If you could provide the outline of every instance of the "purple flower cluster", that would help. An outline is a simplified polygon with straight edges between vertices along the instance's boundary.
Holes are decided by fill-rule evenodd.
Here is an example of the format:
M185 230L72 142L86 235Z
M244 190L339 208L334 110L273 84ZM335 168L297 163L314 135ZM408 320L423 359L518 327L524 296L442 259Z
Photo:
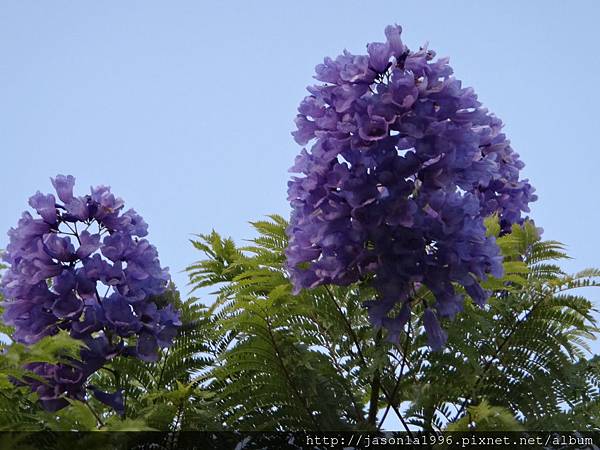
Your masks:
M311 144L310 150L303 149L290 172L301 173L289 182L289 199L293 209L289 229L288 266L296 290L329 283L343 285L369 278L378 292L378 299L367 303L372 323L388 329L392 338L397 337L407 320L417 284L425 285L436 298L426 304L424 323L431 347L442 348L447 337L439 324L439 317L451 317L463 307L463 297L456 292L454 285L459 283L480 306L490 294L483 289L478 280L502 274L501 255L493 237L486 237L483 218L496 212L505 233L514 224L523 220L521 214L536 197L532 185L518 177L523 164L502 132L502 122L483 108L472 88L464 88L454 76L446 58L435 59L435 53L424 47L413 53L401 41L399 26L388 26L385 31L387 42L368 44L367 55L353 55L346 51L335 59L327 58L316 67L316 79L324 83L308 87L309 95L300 103L294 138L301 145Z
M146 361L156 361L160 347L169 346L180 325L179 313L170 305L159 310L154 297L164 293L170 278L167 269L161 268L156 249L143 237L147 235L147 223L132 209L123 212L124 202L112 194L109 187L101 186L91 189L91 194L78 197L73 194L75 179L71 176L58 175L52 182L60 202L51 194L37 193L29 199L29 205L37 211L39 219L24 211L16 227L8 231L10 241L3 259L10 265L3 277L0 286L5 297L3 321L15 328L13 340L30 345L44 337L65 330L85 344L80 360L69 364L31 364L28 369L40 376L44 381L32 378L29 383L47 409L56 410L68 404L65 397L83 400L88 389L100 400L109 403L118 410L123 409L120 393L108 394L86 385L88 377L117 355L133 356Z

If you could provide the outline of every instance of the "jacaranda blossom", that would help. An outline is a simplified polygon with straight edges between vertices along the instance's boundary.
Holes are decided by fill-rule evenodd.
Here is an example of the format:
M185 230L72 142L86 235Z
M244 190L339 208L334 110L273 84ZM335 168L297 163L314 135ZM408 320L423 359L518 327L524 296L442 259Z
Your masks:
M47 409L56 410L68 404L66 398L84 400L87 389L97 398L122 412L123 403L120 392L108 394L86 384L89 377L117 355L132 356L147 361L156 361L160 347L169 347L180 325L179 313L170 305L160 309L154 299L165 292L170 278L167 268L161 268L156 249L144 238L147 234L147 223L132 209L124 211L124 202L112 194L109 187L99 186L91 189L90 195L75 196L73 192L75 180L72 176L59 175L51 181L58 195L37 193L28 200L38 217L24 211L16 227L8 232L10 240L4 259L10 266L4 275L0 285L5 298L3 321L15 328L13 339L24 344L32 344L45 337L66 329L72 337L82 340L86 347L81 352L81 360L66 364L37 363L26 367L44 380L32 377L29 383Z
M509 231L512 224L521 222L530 202L536 199L532 185L518 177L523 164L502 132L502 122L483 107L472 89L463 87L445 58L435 59L435 53L425 47L413 52L402 43L400 26L388 26L385 31L387 42L368 44L366 55L354 55L346 51L335 59L327 58L316 67L316 79L324 83L308 87L309 94L299 105L294 136L298 144L311 146L302 150L290 172L300 173L289 182L289 199L293 208L288 234L287 263L296 291L325 284L344 285L369 278L378 292L378 298L367 303L373 325L387 327L392 337L397 336L408 318L416 286L423 285L431 290L436 299L425 304L424 324L432 347L441 349L446 338L438 318L454 316L463 307L463 299L453 287L458 283L481 306L489 296L479 283L489 275L502 276L501 255L493 237L487 237L483 219L493 213L498 214L503 231Z

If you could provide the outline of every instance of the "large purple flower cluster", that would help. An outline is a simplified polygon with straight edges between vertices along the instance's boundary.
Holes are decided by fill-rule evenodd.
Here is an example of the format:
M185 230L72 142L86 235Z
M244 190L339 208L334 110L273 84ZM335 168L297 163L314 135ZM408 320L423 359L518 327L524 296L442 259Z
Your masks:
M378 293L378 299L367 303L372 323L389 329L391 338L396 338L408 318L416 285L426 285L436 298L426 304L424 323L431 347L442 348L446 338L438 317L451 317L462 308L464 298L455 291L454 284L460 284L477 304L483 304L489 295L478 282L489 275L502 276L501 255L493 237L487 237L483 219L490 214L498 214L502 230L509 231L512 224L522 221L522 213L536 197L532 185L518 177L523 164L502 132L502 122L483 108L472 88L464 88L454 76L446 58L435 59L435 52L423 48L413 53L402 43L400 26L388 26L385 31L387 42L368 44L367 55L353 55L346 51L335 59L327 58L316 67L316 79L325 84L308 87L309 94L299 105L294 138L301 145L312 144L309 151L304 148L290 171L302 174L289 181L289 197L293 210L289 228L288 265L296 290L329 283L344 285L369 277Z
M67 405L66 397L83 400L88 389L100 400L122 410L121 393L108 394L86 385L88 377L117 355L133 356L146 361L156 361L159 348L170 345L180 323L179 314L171 305L159 309L154 299L165 292L169 279L168 269L161 268L156 249L143 237L147 235L147 223L132 209L123 212L124 202L113 195L108 187L100 186L91 189L91 195L73 196L75 178L59 175L52 180L60 202L51 194L37 193L28 200L39 216L35 218L28 212L24 212L16 227L9 231L10 241L3 259L11 265L4 275L0 286L5 297L3 321L15 328L13 337L17 342L32 344L63 329L85 344L80 360L69 364L32 364L28 368L44 380L32 377L29 383L47 409L55 410Z

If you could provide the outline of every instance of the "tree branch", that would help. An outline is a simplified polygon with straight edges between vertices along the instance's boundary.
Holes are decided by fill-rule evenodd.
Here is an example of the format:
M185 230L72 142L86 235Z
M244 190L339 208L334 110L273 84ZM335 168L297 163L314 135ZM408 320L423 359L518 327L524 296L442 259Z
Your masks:
M358 354L364 367L367 368L368 366L366 358L365 358L360 346L359 340L350 322L346 316L332 293L327 285L323 285L329 296L335 304L336 308L346 325L349 333L357 349ZM384 386L380 386L388 403L392 408L406 431L412 438L412 434L407 424L397 406L393 403L393 399Z
M409 320L407 325L406 338L405 345L402 354L402 360L400 366L400 370L393 389L391 395L392 398L395 398L401 382L403 373L407 363L407 359L408 349L411 337L410 331L411 327L410 320ZM388 404L377 428L380 430L383 425L388 414L390 409L391 404Z
M315 426L316 430L320 431L320 427L318 422L315 418L305 399L301 394L295 383L292 378L283 361L282 355L273 333L271 324L267 315L264 319L267 325L267 329L274 349L279 363L290 388L293 390L296 397L299 401L312 422Z
M379 397L381 386L381 374L379 368L376 368L373 377L371 384L371 392L369 404L368 416L367 420L370 424L374 425L376 424L378 408ZM382 337L382 330L380 329L377 333L375 340L375 348L378 348L380 345Z

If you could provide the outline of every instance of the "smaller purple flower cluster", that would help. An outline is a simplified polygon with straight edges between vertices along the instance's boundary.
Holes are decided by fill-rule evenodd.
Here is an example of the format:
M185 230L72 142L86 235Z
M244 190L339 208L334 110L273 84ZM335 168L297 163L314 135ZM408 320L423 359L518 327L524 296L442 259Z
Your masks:
M80 360L68 364L34 363L27 368L44 380L30 378L29 383L47 410L56 410L68 405L66 398L84 400L87 388L100 400L122 411L121 393L108 394L86 384L89 377L117 355L132 356L145 361L156 361L159 348L170 346L180 324L179 313L170 305L160 309L153 299L165 292L170 279L167 268L161 268L156 249L144 238L147 234L147 223L132 209L123 212L124 202L112 194L108 186L92 187L90 195L73 196L75 177L59 175L51 180L60 202L51 194L37 193L28 200L39 216L35 218L28 212L24 212L16 227L8 232L10 240L4 259L10 266L3 277L0 286L5 297L3 321L15 328L13 340L30 345L44 337L65 330L85 344Z
M308 87L309 94L299 105L294 136L299 145L312 145L301 152L290 172L300 173L288 183L292 213L288 234L287 262L296 291L328 283L343 285L370 278L379 295L378 300L367 303L373 325L387 327L392 338L396 337L408 318L417 285L425 285L436 297L426 305L424 324L432 347L441 348L446 340L437 318L454 316L463 306L463 298L454 288L459 284L481 306L490 294L479 285L482 278L502 275L501 255L493 237L487 237L483 218L497 213L504 233L523 219L521 213L529 211L528 203L535 200L533 186L518 177L523 164L502 132L502 122L483 108L472 88L463 87L445 58L435 60L435 53L425 48L412 52L402 43L400 26L388 26L385 31L387 42L368 44L366 55L354 55L346 51L335 59L327 58L316 67L316 79L324 84Z

